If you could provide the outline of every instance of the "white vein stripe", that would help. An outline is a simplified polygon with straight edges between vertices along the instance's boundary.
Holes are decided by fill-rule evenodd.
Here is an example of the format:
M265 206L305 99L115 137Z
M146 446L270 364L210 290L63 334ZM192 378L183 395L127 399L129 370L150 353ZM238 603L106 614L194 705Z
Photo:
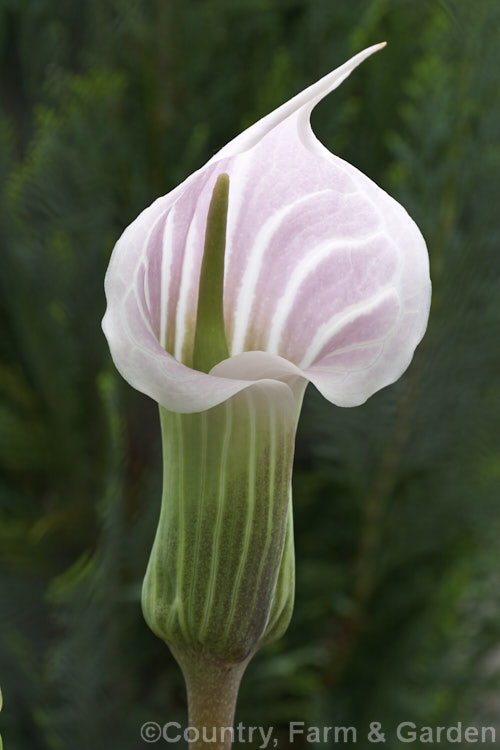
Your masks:
M171 268L173 257L173 233L175 206L174 204L169 213L165 225L163 234L160 285L159 295L160 293L160 343L163 348L166 348L166 340L167 312L171 279Z
M194 264L194 259L196 254L198 237L198 233L194 217L190 224L186 239L185 249L181 274L181 278L176 320L176 329L174 355L177 360L182 361L182 356L185 338L188 303L193 274Z
M247 388L242 394L246 402L249 414L248 427L248 444L249 448L248 459L248 470L246 475L248 483L247 496L247 507L244 537L241 544L241 552L237 570L234 575L234 581L230 605L224 635L226 637L234 623L234 615L240 593L240 585L244 574L246 562L254 529L254 523L256 500L256 451L258 435L255 412L259 405L259 393L251 394Z
M381 236L379 232L353 240L342 239L335 241L329 240L317 246L299 263L290 277L284 292L278 303L272 321L266 349L269 353L278 354L279 350L281 337L288 317L292 311L300 288L317 269L320 264L338 250L362 248L363 244Z
M128 322L128 314L127 304L129 297L133 297L135 300L135 306L148 332L156 339L156 335L153 329L150 316L138 294L137 280L134 280L134 284L129 288L124 297L123 302L123 307L125 311L124 320ZM138 343L136 335L132 333L130 326L128 325L129 334L132 340L136 343ZM142 265L138 267L138 271L143 267Z
M249 174L253 161L250 155L243 154L238 161L238 170L232 170L230 177L229 196L228 207L226 237L226 248L224 262L224 280L226 283L231 260L235 246L234 239L241 210L245 203L245 195Z
M222 442L222 446L220 458L220 468L217 486L218 490L217 513L213 534L210 561L210 572L207 595L206 596L202 620L200 627L200 640L204 637L212 604L219 561L218 547L223 523L225 506L227 495L226 491L227 487L227 466L230 441L232 436L233 422L233 404L230 398L224 404L226 416L224 431L221 436Z
M277 434L278 430L275 406L266 389L264 395L268 410L269 416L269 472L267 486L267 507L266 540L264 547L261 554L261 559L256 580L256 588L261 585L265 566L268 565L269 557L269 550L273 537L273 531L276 500L279 502L281 497L276 497L276 480ZM267 625L273 608L269 606L264 631ZM276 570L276 581L279 574L279 565Z
M144 270L144 277L142 281L147 312L147 316L149 320L151 315L151 310L148 273L149 269L148 256L149 243L152 235L158 225L164 217L167 209L160 213L153 223L148 232L142 245L136 269L134 275L132 286L137 305L144 320L144 307L137 294L138 288L138 278L141 268ZM147 325L148 329L153 333L151 322L152 321L148 320Z
M255 298L256 289L264 257L274 236L280 228L285 219L300 205L316 198L321 195L327 194L331 191L327 189L303 196L290 204L285 206L271 216L264 224L258 233L252 247L247 250L248 262L240 281L232 343L230 349L232 355L240 353L244 350L246 330Z
M168 208L165 208L157 217L151 226L148 232L142 245L140 254L138 260L138 265L140 265L140 261L146 260L150 240L152 235L155 230L157 226L164 218Z
M308 368L314 361L316 357L330 339L341 331L346 326L361 316L368 314L375 310L380 304L394 296L394 291L392 286L383 288L373 297L349 308L342 314L337 313L328 321L319 327L310 345L305 353L303 358L298 366L302 369ZM376 340L370 339L366 342L367 346Z
M151 315L151 302L149 284L149 263L147 255L143 262L144 270L144 289L145 301L148 313Z

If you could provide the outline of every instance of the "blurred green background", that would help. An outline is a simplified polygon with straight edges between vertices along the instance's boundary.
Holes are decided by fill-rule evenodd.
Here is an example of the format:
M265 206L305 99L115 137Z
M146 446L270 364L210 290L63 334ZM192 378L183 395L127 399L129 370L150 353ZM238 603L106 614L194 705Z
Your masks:
M288 635L255 657L243 681L236 721L273 727L287 748L287 721L365 728L371 720L384 723L388 748L400 747L392 729L403 720L421 725L486 724L500 728L500 459L500 3L496 0L301 0L2 0L0 7L1 358L0 369L0 678L4 699L0 727L6 750L108 750L145 747L138 732L143 721L187 720L182 676L166 647L150 633L140 615L139 594L159 510L161 479L159 424L156 404L133 390L115 373L99 323L104 311L103 277L114 242L127 224L158 195L165 194L243 128L366 46L387 39L388 47L367 62L314 111L313 128L327 147L362 170L404 204L422 229L430 250L434 296L429 330L406 376L359 408L342 410L329 404L309 387L300 423L294 479L297 561L297 602ZM360 733L358 747L371 747Z

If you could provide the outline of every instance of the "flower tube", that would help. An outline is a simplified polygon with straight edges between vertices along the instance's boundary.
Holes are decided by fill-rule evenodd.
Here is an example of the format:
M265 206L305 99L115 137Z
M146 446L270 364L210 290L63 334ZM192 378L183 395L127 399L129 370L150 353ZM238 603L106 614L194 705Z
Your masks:
M152 629L170 645L186 676L192 711L199 723L211 715L230 722L238 683L246 663L259 646L284 632L290 616L293 598L293 552L290 489L295 431L305 386L310 382L333 404L354 407L402 376L427 325L431 291L427 250L421 234L402 206L355 168L329 152L315 137L309 122L312 108L382 44L366 49L240 134L172 192L154 202L127 228L115 246L106 277L107 312L102 323L116 367L130 384L160 403L165 469L161 517L143 589L143 611ZM211 684L212 702L206 698L206 684Z

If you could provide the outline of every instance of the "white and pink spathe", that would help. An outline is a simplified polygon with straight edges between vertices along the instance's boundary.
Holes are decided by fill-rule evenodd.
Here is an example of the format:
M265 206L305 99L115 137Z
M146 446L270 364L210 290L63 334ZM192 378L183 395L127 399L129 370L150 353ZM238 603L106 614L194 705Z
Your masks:
M209 409L258 381L272 380L306 385L310 380L329 401L340 406L355 406L400 377L407 368L427 325L431 294L428 255L423 236L403 207L357 169L329 152L316 138L309 123L314 106L350 74L359 63L384 45L376 45L366 49L240 134L173 191L155 201L126 229L115 246L105 280L107 310L102 324L117 369L130 384L172 411L187 413ZM230 356L206 374L191 368L200 273L208 208L217 176L223 172L230 177L224 289L224 319Z

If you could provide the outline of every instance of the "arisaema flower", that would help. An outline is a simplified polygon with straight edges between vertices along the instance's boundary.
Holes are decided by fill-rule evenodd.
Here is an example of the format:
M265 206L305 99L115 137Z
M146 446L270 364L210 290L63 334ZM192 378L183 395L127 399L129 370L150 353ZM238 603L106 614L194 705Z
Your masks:
M426 328L430 301L428 257L423 237L405 209L357 169L330 153L316 138L310 126L311 111L320 100L340 84L359 63L383 45L368 48L243 132L173 191L150 205L125 231L114 248L105 283L108 306L103 325L116 367L130 384L160 403L165 465L164 492L159 525L143 589L143 611L152 629L169 643L186 675L193 723L230 721L232 715L224 684L237 685L247 661L261 644L281 634L289 621L293 597L293 542L289 499L295 430L305 387L310 381L334 405L356 406L404 373ZM212 698L206 703L206 681L211 683Z

